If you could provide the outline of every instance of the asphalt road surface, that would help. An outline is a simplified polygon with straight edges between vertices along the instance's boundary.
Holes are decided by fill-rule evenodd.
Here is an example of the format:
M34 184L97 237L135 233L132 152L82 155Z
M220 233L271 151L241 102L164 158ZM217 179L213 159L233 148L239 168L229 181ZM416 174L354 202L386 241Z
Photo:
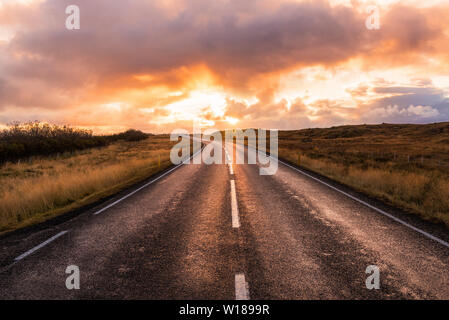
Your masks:
M369 206L280 162L276 175L259 175L260 164L195 164L181 165L128 196L122 194L65 222L36 231L14 234L0 240L0 299L7 299L434 299L449 299L449 259L448 234L444 229L384 208L388 216ZM67 290L66 285L66 267L77 265L80 271L80 289ZM373 265L379 268L380 288L368 290L366 286L366 268Z

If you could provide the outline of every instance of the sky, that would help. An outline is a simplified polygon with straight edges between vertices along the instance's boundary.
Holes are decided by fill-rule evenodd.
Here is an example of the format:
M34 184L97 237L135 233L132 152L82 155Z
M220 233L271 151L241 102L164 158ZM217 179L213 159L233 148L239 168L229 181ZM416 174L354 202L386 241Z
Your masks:
M238 128L295 129L353 124L400 123L425 123L449 121L449 0L321 0L313 1L291 0L47 0L0 0L0 127L15 121L22 122L36 120L91 129L97 133L117 132L132 128L158 133L167 133L180 127L192 131L193 121L204 127L217 129ZM66 29L66 8L76 4L80 10L80 30ZM366 22L373 12L373 5L379 13L379 29L367 28Z

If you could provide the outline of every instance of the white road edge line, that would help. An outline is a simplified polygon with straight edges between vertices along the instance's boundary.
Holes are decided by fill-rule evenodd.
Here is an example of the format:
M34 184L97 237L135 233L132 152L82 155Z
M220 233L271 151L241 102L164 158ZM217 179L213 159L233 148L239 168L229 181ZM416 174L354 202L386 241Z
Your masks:
M93 215L97 215L101 213L119 203L127 198L131 196L155 182L172 172L180 167L188 161L193 158L199 153L203 150L201 149L198 151L190 157L182 162L182 163L176 166L163 174L147 183L137 189L133 191L121 198L101 209L93 213Z
M290 165L289 164L270 155L269 157L298 172L336 191L356 201L389 218L401 224L430 239L435 241L448 248L449 248L449 243L437 237L406 222L398 218L393 215L388 213L383 210L376 207L362 200L327 183L307 173L302 170ZM252 149L256 152L261 153L267 156L264 152L258 150L248 146L246 147Z
M231 200L232 220L232 227L235 228L239 228L240 226L239 215L237 202L235 184L235 180L230 180L231 190Z
M169 173L180 167L199 153L203 150L201 149L194 154L192 156L185 160L180 164L158 177L154 179L146 184L130 193L114 202L98 211L93 214L96 215L104 211L139 191L158 180ZM63 235L69 232L69 230L66 230L59 233L45 241L33 248L20 255L14 259L14 264L35 252Z
M36 251L50 243L68 232L70 230L68 230L60 232L54 236L43 242L37 246L27 251L21 255L15 258L14 261L19 261L35 252Z
M249 300L249 291L248 284L245 280L245 276L243 273L239 273L235 275L235 300Z
M388 217L393 220L421 234L428 238L437 242L449 248L449 243L439 238L434 236L429 233L418 228L390 214L370 204L347 193L307 173L280 160L277 160L282 164L293 169L310 178L338 192L343 194L348 197L374 210L383 215Z
M225 152L227 163L230 163L230 158L228 153L226 149L225 148Z
M223 148L225 151L227 162L228 163L232 163L229 153L227 149L227 145L226 144ZM233 152L232 150L231 152Z

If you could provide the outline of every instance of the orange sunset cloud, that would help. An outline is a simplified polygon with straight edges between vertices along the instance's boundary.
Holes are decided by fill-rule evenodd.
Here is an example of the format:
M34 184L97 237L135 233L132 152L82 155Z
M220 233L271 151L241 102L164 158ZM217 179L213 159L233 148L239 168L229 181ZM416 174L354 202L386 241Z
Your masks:
M91 128L97 132L119 131L129 127L154 132L168 132L175 128L190 128L194 119L205 126L221 129L236 126L288 129L362 123L397 122L423 123L449 120L449 3L445 1L357 1L331 0L327 1L207 0L130 0L126 2L111 0L2 0L0 7L0 125L15 121L39 120ZM80 30L67 30L65 8L73 3L80 8ZM379 11L380 29L367 29L368 6L375 6Z

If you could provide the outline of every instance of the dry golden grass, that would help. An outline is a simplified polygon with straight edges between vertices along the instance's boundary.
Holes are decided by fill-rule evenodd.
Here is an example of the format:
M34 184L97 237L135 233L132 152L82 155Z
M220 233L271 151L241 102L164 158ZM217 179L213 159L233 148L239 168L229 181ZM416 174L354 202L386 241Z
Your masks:
M28 162L8 163L0 167L0 232L4 232L42 221L54 216L96 201L100 199L113 194L166 168L171 165L169 158L170 150L173 145L168 136L152 136L145 140L137 142L118 142L103 148L87 150L58 157L36 159Z
M420 135L418 129L422 132L432 129L432 125L412 127L404 126L407 132L401 134L400 130L394 133L389 131L388 125L380 126L371 126L371 131L359 135L355 138L342 138L338 136L338 128L320 129L318 137L308 137L304 134L305 130L290 132L281 132L279 143L279 157L296 164L300 154L300 166L323 175L353 188L358 191L382 200L392 205L420 215L425 219L437 222L442 222L449 226L449 175L447 163L449 147L447 141L449 124L440 124L446 130L431 136ZM332 132L336 137L322 137ZM423 162L419 161L424 153L426 158ZM413 162L408 158L419 159ZM381 135L375 130L382 130ZM376 150L380 155L375 155Z
M394 206L419 215L428 220L445 223L449 228L449 122L422 125L408 124L359 125L284 131L279 131L279 144L278 157L297 165L300 155L300 166L332 179L365 194L384 201ZM270 143L267 137L267 150Z

